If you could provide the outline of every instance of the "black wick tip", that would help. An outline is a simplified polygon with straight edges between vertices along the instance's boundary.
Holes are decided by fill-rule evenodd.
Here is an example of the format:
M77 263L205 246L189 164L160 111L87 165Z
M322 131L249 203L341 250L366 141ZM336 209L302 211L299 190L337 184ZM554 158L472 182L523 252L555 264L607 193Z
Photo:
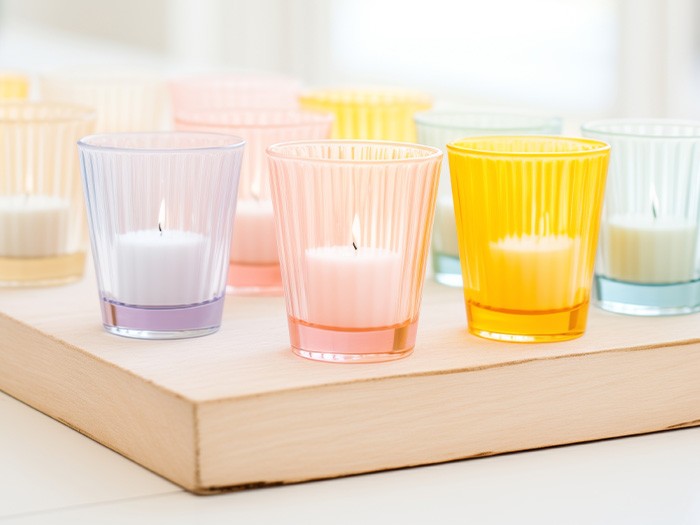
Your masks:
M159 232L162 234L162 227L160 223L158 225Z
M355 242L353 240L352 244L354 249L357 250L357 246Z

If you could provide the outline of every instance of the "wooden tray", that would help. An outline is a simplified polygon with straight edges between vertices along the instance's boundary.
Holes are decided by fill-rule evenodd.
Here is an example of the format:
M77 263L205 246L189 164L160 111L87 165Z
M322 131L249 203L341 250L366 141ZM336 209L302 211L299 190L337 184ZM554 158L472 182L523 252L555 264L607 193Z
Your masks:
M189 490L201 493L320 479L640 433L700 425L700 316L637 318L609 314L592 307L586 336L566 343L538 345L497 344L468 335L461 292L427 282L416 348L414 355L398 362L369 365L340 365L311 362L295 357L289 349L284 307L282 298L229 297L221 332L204 338L169 342L127 340L102 331L93 277L75 285L50 289L0 291L0 389Z

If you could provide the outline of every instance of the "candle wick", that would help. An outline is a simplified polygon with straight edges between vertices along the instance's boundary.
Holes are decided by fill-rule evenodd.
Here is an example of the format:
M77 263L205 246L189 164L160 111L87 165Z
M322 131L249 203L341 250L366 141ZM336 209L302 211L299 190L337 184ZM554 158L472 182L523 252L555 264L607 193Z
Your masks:
M354 249L356 250L358 249L356 244L354 240L352 243Z
M158 228L161 236L162 236L162 232L163 233L161 224L159 221L158 226Z
M652 201L652 210L653 218L656 219L657 217L657 213L655 204Z

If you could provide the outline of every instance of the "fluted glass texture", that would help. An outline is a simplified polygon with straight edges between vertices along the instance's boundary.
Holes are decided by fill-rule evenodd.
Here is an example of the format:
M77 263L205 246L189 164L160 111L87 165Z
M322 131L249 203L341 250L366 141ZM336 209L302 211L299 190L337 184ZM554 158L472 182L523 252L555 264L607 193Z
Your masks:
M274 226L267 159L265 149L275 143L297 140L329 139L332 120L332 115L298 110L223 110L182 111L176 115L175 122L176 129L220 132L234 134L246 140L246 153L243 160L238 195L237 219L234 224L231 251L231 264L228 281L231 291L247 293L281 293L281 279Z
M599 304L607 309L626 313L647 315L686 313L700 310L700 254L697 249L700 220L700 122L659 119L611 119L587 123L583 127L583 135L608 142L612 147L612 152L596 270L596 288Z
M95 112L89 108L63 104L19 102L0 103L0 230L0 284L19 285L56 284L76 279L83 274L87 235L77 153L74 145L80 137L92 132L95 122Z
M272 194L275 213L279 252L293 347L306 357L334 360L343 360L343 354L352 355L357 360L380 360L409 354L414 344L428 248L429 233L433 217L441 157L440 149L420 145L362 141L321 141L278 144L268 148ZM389 338L386 347L382 338Z
M585 328L608 159L610 148L602 142L584 139L544 136L488 136L467 138L448 144L448 149L466 304L470 331L477 335L504 340L526 342L562 340L581 335Z
M432 98L425 93L407 90L387 88L337 88L316 90L303 93L300 99L303 108L318 111L330 112L336 115L331 137L338 139L363 139L416 142L416 130L413 118L416 112L428 110L432 105Z
M30 83L28 78L24 75L13 73L0 73L0 100L19 100L26 99L28 96Z
M448 143L465 137L481 135L558 135L561 131L562 121L558 118L516 113L492 112L430 111L416 114L415 119L419 143L438 147L445 151ZM459 258L455 216L449 170L449 164L445 155L443 163L437 201L432 239L432 260L435 279L444 284L455 286L463 286Z
M95 108L97 115L96 131L100 133L109 132L120 132L159 131L168 128L167 115L168 104L165 84L159 76L143 73L118 72L86 69L88 70L71 70L55 72L41 77L40 82L41 97L46 100L61 101L83 104Z
M296 79L280 75L226 74L219 75L204 75L185 77L174 80L169 85L174 114L184 111L211 109L297 109L299 105L300 82Z
M79 146L95 267L105 326L115 333L140 337L174 337L181 331L215 330L220 322L239 174L244 142L240 138L221 134L161 132L92 135L81 140Z

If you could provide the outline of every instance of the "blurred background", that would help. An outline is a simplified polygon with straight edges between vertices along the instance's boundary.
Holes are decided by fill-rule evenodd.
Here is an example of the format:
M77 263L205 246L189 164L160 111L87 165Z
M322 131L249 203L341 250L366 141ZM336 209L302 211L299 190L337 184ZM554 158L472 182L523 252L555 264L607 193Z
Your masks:
M560 114L570 123L601 116L700 117L700 2L690 0L432 0L206 0L0 0L0 68L39 72L72 65L130 65L161 69L166 74L224 69L280 72L300 77L305 85L374 84L403 85L427 90L435 95L440 106L451 105L524 108Z

